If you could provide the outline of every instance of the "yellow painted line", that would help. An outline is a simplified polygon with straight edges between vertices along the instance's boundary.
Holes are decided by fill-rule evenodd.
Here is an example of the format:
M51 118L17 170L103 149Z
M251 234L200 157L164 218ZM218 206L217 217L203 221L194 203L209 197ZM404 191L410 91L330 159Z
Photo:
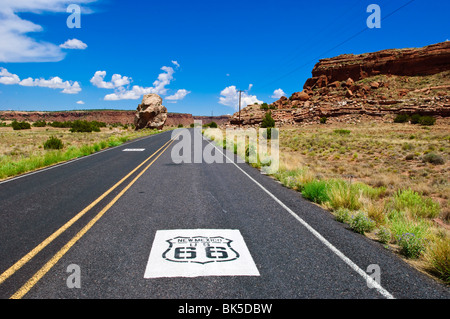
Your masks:
M31 278L13 295L9 299L20 299L53 267L67 252L100 218L120 199L123 195L149 168L167 149L171 145L175 139L173 139L159 155L147 166L109 203L82 229L59 251Z
M169 140L160 148L129 173L123 178L89 205L56 231L37 246L13 265L0 275L0 284L1 284L35 256L43 249L48 245L66 230L70 227L78 220L102 200L115 189L147 162L156 154L168 144L172 140Z

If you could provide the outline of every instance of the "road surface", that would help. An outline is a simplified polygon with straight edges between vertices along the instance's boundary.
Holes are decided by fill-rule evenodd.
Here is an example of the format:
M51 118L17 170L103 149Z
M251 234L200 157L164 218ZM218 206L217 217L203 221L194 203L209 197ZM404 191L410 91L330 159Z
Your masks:
M171 140L171 131L141 139L70 162L0 183L0 298L75 298L226 299L313 299L322 298L380 299L391 298L450 298L449 289L416 270L377 243L348 229L319 207L303 199L299 193L286 188L268 176L243 163L174 163L171 150L179 141ZM203 147L210 143L202 139ZM234 156L218 148L229 157ZM191 129L190 134L201 134Z

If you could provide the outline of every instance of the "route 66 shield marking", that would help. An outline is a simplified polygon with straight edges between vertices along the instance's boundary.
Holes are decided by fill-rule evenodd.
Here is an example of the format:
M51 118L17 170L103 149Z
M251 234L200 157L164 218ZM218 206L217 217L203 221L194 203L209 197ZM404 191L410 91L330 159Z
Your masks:
M169 261L175 262L194 263L205 264L215 262L226 262L235 260L239 258L239 254L231 246L232 240L220 236L210 237L205 236L183 237L178 237L167 240L170 246L164 253L162 257Z
M239 230L189 229L181 230L160 230L156 232L155 237L150 254L144 276L144 278L179 277L220 276L259 276L259 272L254 262Z

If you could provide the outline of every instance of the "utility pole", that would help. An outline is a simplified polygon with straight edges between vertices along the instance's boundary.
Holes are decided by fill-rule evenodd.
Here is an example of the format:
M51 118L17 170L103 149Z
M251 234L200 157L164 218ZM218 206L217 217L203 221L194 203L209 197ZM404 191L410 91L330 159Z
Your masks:
M245 91L242 90L238 90L239 94L239 129L241 126L241 93Z

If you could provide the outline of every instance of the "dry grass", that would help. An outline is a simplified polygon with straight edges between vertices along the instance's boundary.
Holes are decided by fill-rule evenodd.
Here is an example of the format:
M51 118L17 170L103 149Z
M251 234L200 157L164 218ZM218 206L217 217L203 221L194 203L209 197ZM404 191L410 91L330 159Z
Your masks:
M157 131L144 130L140 131L135 131L130 129L114 128L102 128L100 132L86 133L71 133L68 128L37 127L27 130L14 131L11 127L0 127L0 180L36 169L74 158L90 154L108 147L119 145L126 141L140 137L156 133ZM43 146L45 141L53 136L59 138L64 144L63 150L45 150Z
M290 128L280 129L280 171L273 175L286 186L301 191L305 197L317 202L340 218L343 213L354 214L361 212L376 223L376 229L365 235L375 240L379 240L380 228L391 233L391 240L384 246L399 254L415 267L432 275L446 283L450 283L449 273L450 269L449 251L450 243L450 187L449 182L450 178L450 122L446 119L440 119L435 126L425 127L410 124L374 123L316 125L302 128ZM438 163L426 162L426 155L433 153L441 159Z

